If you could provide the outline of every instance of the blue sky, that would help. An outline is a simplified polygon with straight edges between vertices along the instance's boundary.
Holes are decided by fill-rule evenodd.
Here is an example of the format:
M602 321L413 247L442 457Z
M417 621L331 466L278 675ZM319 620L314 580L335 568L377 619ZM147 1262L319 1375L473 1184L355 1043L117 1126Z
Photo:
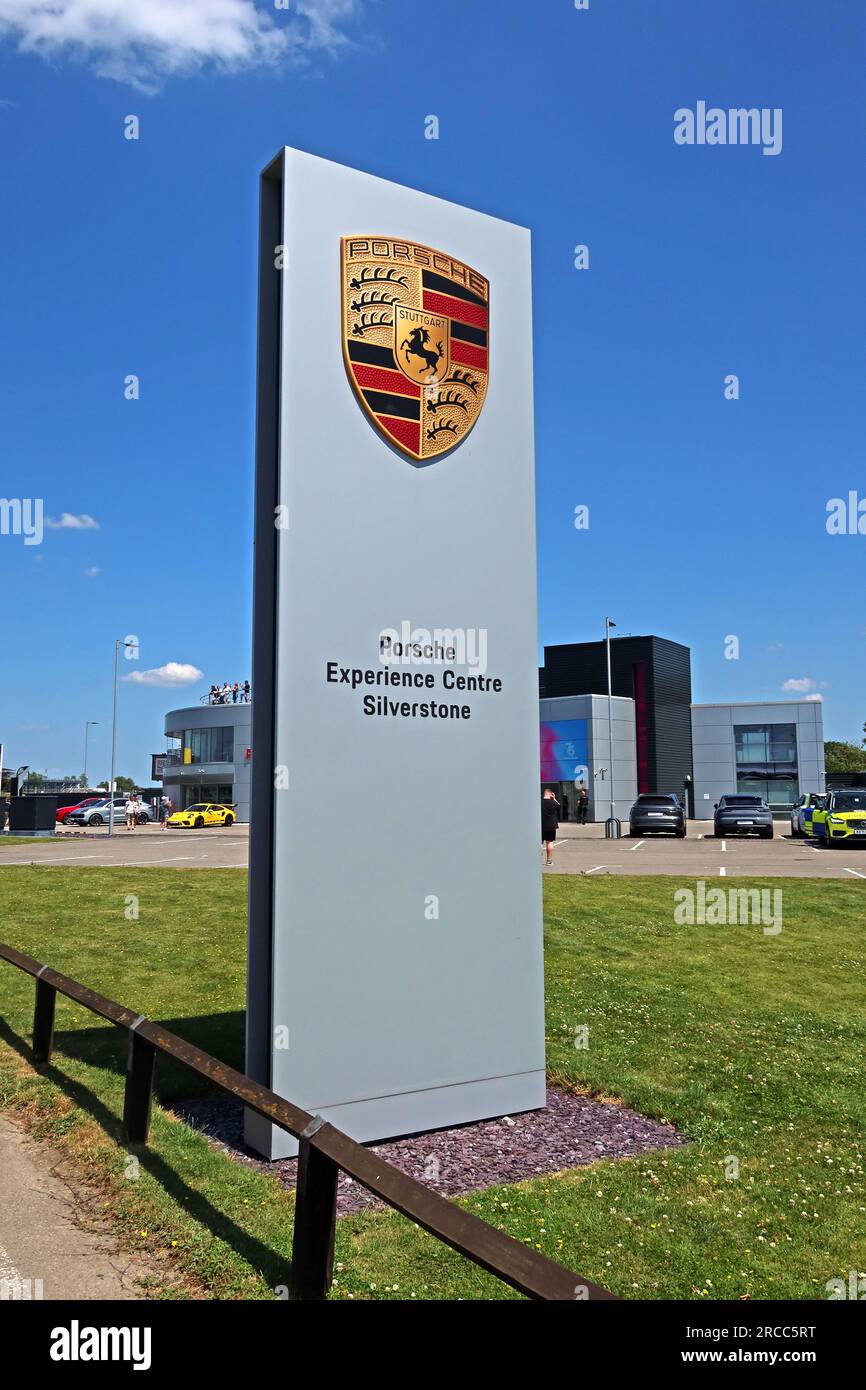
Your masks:
M866 492L864 457L863 59L866 12L846 0L595 0L582 12L569 0L442 0L427 8L382 0L294 0L287 12L246 0L223 0L219 30L206 0L110 0L100 35L91 32L82 0L58 0L59 20L41 32L38 0L0 0L0 132L4 189L0 497L40 497L55 523L39 547L0 535L3 628L0 730L7 764L80 772L85 719L92 719L90 781L108 775L113 638L135 633L141 644L140 674L175 663L200 669L203 681L181 687L123 683L117 770L146 781L168 709L195 701L211 681L249 675L257 184L259 169L286 143L527 225L533 228L540 642L596 638L609 611L623 632L655 632L691 645L696 700L774 699L790 681L823 698L826 736L858 739L864 719L866 536L827 535L827 500ZM756 146L677 146L673 112L697 104L783 109L783 150L773 157ZM126 374L140 376L141 399L124 400ZM590 270L574 270L575 245L589 245ZM123 139L126 115L140 117L140 140ZM739 375L740 399L724 399L724 377ZM424 139L425 116L439 116L440 139ZM590 507L589 530L574 529L576 505ZM739 637L740 659L724 659L726 635Z

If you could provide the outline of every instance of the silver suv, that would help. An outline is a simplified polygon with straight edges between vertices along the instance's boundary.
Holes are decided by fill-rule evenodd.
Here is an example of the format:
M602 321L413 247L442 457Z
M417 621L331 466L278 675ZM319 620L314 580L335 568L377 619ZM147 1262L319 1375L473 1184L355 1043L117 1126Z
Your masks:
M66 823L81 826L98 827L108 822L110 802L108 797L71 813L66 817ZM126 823L126 795L116 795L113 799L113 825ZM145 824L153 819L153 807L142 801L136 823Z

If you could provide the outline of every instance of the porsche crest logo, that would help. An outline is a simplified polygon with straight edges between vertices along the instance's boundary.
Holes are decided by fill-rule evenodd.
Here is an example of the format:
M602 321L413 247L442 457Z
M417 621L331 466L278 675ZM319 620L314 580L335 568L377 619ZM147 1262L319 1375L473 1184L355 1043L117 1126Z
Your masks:
M341 250L343 348L348 376L360 405L390 443L416 462L428 463L463 442L478 419L487 391L489 283L485 277L447 254L422 245L383 237L342 237Z

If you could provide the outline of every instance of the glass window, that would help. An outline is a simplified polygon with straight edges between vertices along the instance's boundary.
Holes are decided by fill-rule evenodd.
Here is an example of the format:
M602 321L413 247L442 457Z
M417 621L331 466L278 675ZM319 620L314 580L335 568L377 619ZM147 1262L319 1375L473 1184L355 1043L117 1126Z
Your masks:
M229 726L186 730L184 734L184 747L190 750L190 760L192 764L222 761L229 762L233 761L233 728Z
M197 805L220 804L232 804L234 798L232 784L197 783L183 786L181 790L183 809L190 809Z
M762 726L735 726L736 763L748 775L794 777L796 782L797 759L796 726L788 723Z
M738 792L747 792L759 797L768 803L770 807L789 807L796 801L798 789L797 779L774 774L770 777L760 777L752 772L746 775L738 774L737 781Z
M233 761L233 740L234 730L230 725L212 730L214 735L212 761Z

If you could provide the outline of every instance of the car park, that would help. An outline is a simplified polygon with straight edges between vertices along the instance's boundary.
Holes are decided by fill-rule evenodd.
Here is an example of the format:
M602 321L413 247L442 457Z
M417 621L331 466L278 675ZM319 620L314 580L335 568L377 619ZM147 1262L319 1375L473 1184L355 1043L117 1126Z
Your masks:
M684 807L675 794L660 794L640 794L631 808L629 818L629 832L631 837L640 837L647 833L669 833L681 838L686 837L686 824Z
M793 837L810 836L812 832L811 823L814 809L823 804L824 798L822 794L814 792L808 792L801 795L798 800L791 809L790 815L791 825L791 833Z
M232 806L213 803L197 803L180 811L174 812L168 819L166 823L169 828L203 828L209 826L232 826L236 819L236 809Z
M96 796L92 796L75 803L61 807L55 812L55 820L62 825L74 811L81 810L88 806L92 805L105 798Z
M866 788L843 788L829 792L822 804L813 811L811 826L813 838L832 848L843 843L851 845L859 843L866 844Z
M765 838L773 838L774 832L772 812L768 804L761 798L755 795L737 794L724 795L714 807L714 835L718 838L747 834L757 834Z

